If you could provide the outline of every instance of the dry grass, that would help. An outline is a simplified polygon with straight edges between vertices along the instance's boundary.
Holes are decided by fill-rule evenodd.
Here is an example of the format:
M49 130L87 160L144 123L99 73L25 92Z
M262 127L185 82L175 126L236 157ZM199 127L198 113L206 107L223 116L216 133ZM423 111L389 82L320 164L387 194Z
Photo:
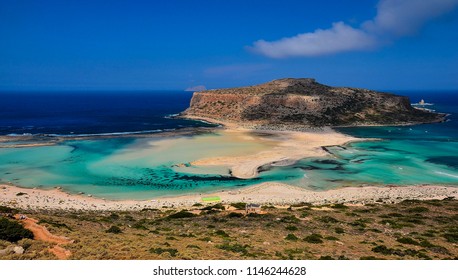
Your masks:
M299 205L284 209L268 207L264 209L267 214L246 216L230 215L231 212L218 209L204 210L198 215L174 215L176 210L165 209L134 212L76 212L70 213L62 211L43 212L43 211L25 213L37 219L53 233L71 238L75 242L61 246L72 252L71 259L372 259L456 259L458 255L458 200L443 200L441 201L407 201L397 204L378 204L362 206L325 205L321 206ZM19 244L25 244L26 250L23 255L10 255L0 257L4 259L51 259L55 257L46 250L52 245L40 241L22 240ZM123 232L117 234L106 232L112 226L118 226ZM0 250L12 243L0 240ZM198 206L188 210L198 209Z

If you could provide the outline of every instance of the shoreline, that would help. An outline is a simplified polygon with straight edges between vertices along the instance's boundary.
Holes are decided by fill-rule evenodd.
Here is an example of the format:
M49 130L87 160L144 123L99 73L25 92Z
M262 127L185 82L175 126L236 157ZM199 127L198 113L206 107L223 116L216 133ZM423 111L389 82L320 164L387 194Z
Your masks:
M395 186L376 186L344 187L323 191L314 191L278 182L266 182L261 184L239 189L218 191L211 193L165 196L149 200L108 200L85 195L67 193L57 188L49 190L32 188L26 188L5 184L0 184L0 205L30 209L56 210L139 211L145 208L189 208L198 203L206 204L201 198L205 197L218 196L221 203L226 204L241 202L282 206L303 203L323 204L336 203L363 204L379 202L394 203L408 199L443 199L449 197L458 198L458 188L454 186L431 185ZM199 128L188 128L151 134L98 136L94 137L60 137L50 145L67 140L99 139L125 137L151 137L156 138L193 135L220 130L244 134L267 134L258 137L272 138L269 141L277 141L273 148L252 154L235 157L231 156L203 158L192 162L193 165L212 166L231 166L232 176L240 178L252 178L257 175L259 167L268 164L291 164L300 159L310 157L330 155L323 147L345 145L352 142L381 140L373 139L357 138L334 131L331 127L309 128L299 131L284 130L272 128L241 127L239 124L218 121L210 118L179 116L221 125L219 127Z
M375 124L367 123L357 123L345 125L337 125L317 127L311 126L293 125L283 124L279 125L265 124L260 123L258 124L253 123L248 125L242 125L232 122L225 121L214 119L210 117L205 117L187 114L179 115L175 116L175 118L187 119L220 125L226 127L235 127L247 129L260 130L269 130L286 132L297 131L303 131L308 132L319 131L323 129L346 128L353 128L376 127L399 127L419 125L430 124L442 123L448 121L447 117L452 116L448 113L436 113L441 116L434 121L426 122L411 122L389 123L384 124L374 123Z
M149 200L140 201L136 200L110 200L67 193L59 189L44 190L23 188L10 185L0 185L0 205L16 208L32 210L95 211L140 211L144 209L165 209L169 208L180 209L188 209L197 203L208 204L201 199L205 197L219 197L220 200L214 202L225 204L240 202L277 206L288 206L303 203L310 203L316 205L320 205L338 203L355 205L362 205L370 203L396 203L406 200L429 200L451 198L458 199L458 187L433 185L395 186L374 186L346 187L318 192L281 183L269 182L241 189L229 191L221 191L205 194L192 194L179 196L165 197Z

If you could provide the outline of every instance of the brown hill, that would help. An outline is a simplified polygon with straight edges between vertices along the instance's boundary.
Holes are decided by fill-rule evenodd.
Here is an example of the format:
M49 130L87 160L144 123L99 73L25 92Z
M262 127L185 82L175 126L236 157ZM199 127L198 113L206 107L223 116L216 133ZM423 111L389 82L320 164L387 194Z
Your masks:
M332 87L317 83L314 79L288 79L281 79L258 85L246 87L202 91L194 93L190 106L181 116L193 118L205 118L223 122L231 122L246 126L269 127L283 127L292 128L305 127L338 126L378 125L440 122L444 120L445 115L429 112L411 107L409 97L401 96L364 89L341 87Z

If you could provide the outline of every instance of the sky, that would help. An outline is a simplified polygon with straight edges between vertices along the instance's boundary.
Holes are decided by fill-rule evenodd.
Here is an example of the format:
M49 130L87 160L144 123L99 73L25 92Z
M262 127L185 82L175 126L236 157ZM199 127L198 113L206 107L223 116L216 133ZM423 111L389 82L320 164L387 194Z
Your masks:
M232 0L104 1L52 1L0 0L0 91L14 91L137 90L172 90L233 87L257 84L280 78L315 78L319 82L334 86L346 86L385 90L458 90L458 0L325 0L315 1L293 0Z

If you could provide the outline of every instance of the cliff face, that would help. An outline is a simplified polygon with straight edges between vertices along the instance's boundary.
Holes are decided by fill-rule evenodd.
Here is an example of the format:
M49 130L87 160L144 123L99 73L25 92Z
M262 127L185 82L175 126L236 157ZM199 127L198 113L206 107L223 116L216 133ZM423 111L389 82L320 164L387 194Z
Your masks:
M304 126L308 127L325 126L370 125L440 122L444 119L444 115L423 111L412 107L407 97L361 89L341 87L332 87L320 84L313 79L280 79L259 85L247 87L203 91L194 93L190 106L181 116L209 118L220 121L237 123L242 125L291 126Z

